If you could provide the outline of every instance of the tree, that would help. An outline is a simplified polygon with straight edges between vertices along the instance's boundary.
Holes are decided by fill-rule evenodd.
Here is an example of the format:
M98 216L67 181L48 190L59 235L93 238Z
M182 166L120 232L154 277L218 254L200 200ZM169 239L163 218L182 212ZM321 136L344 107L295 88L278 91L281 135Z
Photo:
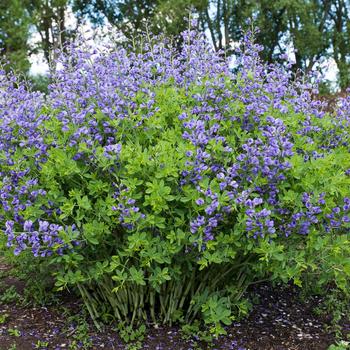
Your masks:
M95 24L100 25L105 20L114 25L128 38L144 30L147 22L151 31L157 34L162 32L168 35L176 35L186 28L186 22L183 18L191 11L199 20L199 29L208 32L215 50L225 50L227 54L232 53L232 42L240 40L248 18L252 19L254 24L261 29L256 41L264 46L263 58L270 62L275 61L286 49L285 41L289 40L289 44L296 49L296 60L295 69L311 70L316 62L321 56L326 54L329 46L329 23L332 1L346 1L342 0L279 0L275 1L265 0L258 1L254 0L181 0L177 1L165 0L125 0L121 1L101 0L75 0L73 8L79 16L88 16Z
M318 62L322 56L327 58L330 45L329 27L328 24L330 17L331 1L327 0L312 0L306 1L299 0L295 1L291 1L287 9L288 23L288 29L295 52L296 68L305 71L306 73L312 70L316 62Z
M295 63L293 67L295 72L310 72L321 59L332 57L335 61L339 70L339 84L343 90L350 85L350 0L184 0L22 0L13 0L0 3L0 45L3 54L19 69L23 71L28 70L29 64L27 55L38 50L42 51L46 60L50 62L53 49L63 46L68 39L74 36L79 25L87 18L97 27L108 23L116 27L123 34L126 44L148 29L152 33L175 37L174 44L178 45L182 40L177 35L187 28L187 21L183 19L191 12L198 20L198 29L207 33L215 50L223 50L228 55L233 53L233 44L241 39L245 28L247 19L251 19L253 24L260 29L256 39L264 48L261 54L262 58L270 63L280 60L280 56L291 48L295 50ZM39 33L41 40L30 52L28 46L29 24ZM67 30L67 14L72 8L77 24L75 29Z
M332 51L333 55L332 56L337 64L339 72L338 76L340 87L344 89L350 86L350 20L349 16L350 6L350 2L345 0L334 0L332 3L332 11L330 11L331 25L331 29Z
M69 0L25 0L24 2L26 10L30 16L33 25L40 36L41 40L35 50L42 50L45 58L49 64L51 60L51 55L54 49L61 48L66 42L69 37L73 35L75 31L68 31L66 25L66 18L69 5Z
M252 3L250 1L240 0L206 0L202 6L197 8L200 24L201 31L208 31L215 50L225 50L228 55L233 52L230 50L232 42L241 38L242 34L242 27L245 23L245 19L251 14Z
M28 53L29 49L28 44L28 38L29 34L28 30L29 26L29 18L24 8L21 0L13 0L8 2L0 1L0 57L10 62L9 68L26 73L29 69L30 65L28 58Z
M105 24L106 21L116 27L123 34L126 39L133 39L143 32L148 30L154 34L164 34L168 36L176 36L187 28L187 24L183 17L188 17L188 13L203 6L207 0L177 0L179 1L165 0L158 1L150 0L123 0L119 1L107 0L73 0L73 10L79 19L87 17L97 26Z

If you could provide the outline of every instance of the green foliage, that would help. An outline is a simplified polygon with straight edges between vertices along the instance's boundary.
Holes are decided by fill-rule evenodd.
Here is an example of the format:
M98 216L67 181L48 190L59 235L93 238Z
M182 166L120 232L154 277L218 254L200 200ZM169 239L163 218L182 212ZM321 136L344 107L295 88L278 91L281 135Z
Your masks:
M120 322L117 327L118 329L118 333L120 337L127 345L127 350L135 350L142 349L142 341L143 341L146 330L146 325L142 324L138 327L133 327L122 322Z
M18 283L23 284L24 288L23 292L19 296L14 286L8 287L7 285L3 292L7 299L13 299L14 302L20 302L24 304L31 304L43 306L57 303L59 299L56 293L53 292L54 286L54 281L49 271L54 270L54 266L51 266L50 262L44 259L35 259L31 253L27 251L22 254L21 259L17 259L11 254L5 250L2 252L4 255L4 260L11 266L10 270L6 272L6 276L18 281ZM0 246L3 247L4 243L1 241ZM0 301L4 297L0 294Z
M32 89L35 91L39 91L45 93L49 92L48 91L49 78L45 75L36 75L32 76L29 76L29 79L32 85Z
M28 49L28 45L27 41L29 35L28 31L29 27L29 18L25 11L22 0L12 0L10 1L0 1L0 56L4 61L8 59L9 64L6 68L24 73L25 73L29 70Z
M72 289L79 292L95 325L101 330L101 322L118 321L121 338L131 343L130 348L140 348L145 322L151 321L154 325L180 323L190 325L199 320L195 327L207 326L208 332L200 333L205 340L225 334L225 326L248 313L250 305L245 299L245 292L251 284L266 280L280 281L320 291L332 283L347 296L350 283L350 255L349 224L343 219L340 229L326 228L323 220L350 195L350 179L346 172L350 167L350 154L343 143L333 148L331 136L340 136L344 126L335 129L332 116L319 117L305 112L299 112L287 98L280 102L286 105L276 108L272 104L260 117L259 126L244 129L240 119L249 115L249 104L233 97L254 82L254 72L249 70L246 81L239 75L235 80L219 76L214 83L207 77L187 86L177 86L171 81L149 87L156 109L146 118L148 98L143 90L135 93L127 117L112 119L97 107L92 120L89 111L80 123L68 119L64 129L59 109L43 107L42 114L50 116L39 123L37 133L44 139L45 161L37 167L35 147L15 147L10 161L1 163L7 172L29 170L18 182L35 178L46 195L37 195L30 205L18 209L25 225L45 219L63 226L57 233L61 243L54 243L46 257L47 264L39 257L32 268L40 267L52 273L56 290ZM215 106L221 108L222 116L217 120L210 114L206 121L208 129L220 128L225 138L210 138L203 148L211 158L210 166L219 164L225 171L238 164L238 157L249 144L258 141L266 148L261 158L276 162L283 170L283 181L279 181L271 168L265 177L259 167L255 177L243 167L237 177L243 193L249 193L262 204L265 212L270 213L279 231L261 230L255 237L249 228L248 200L240 206L239 201L231 200L229 191L221 188L220 175L205 168L195 182L184 181L184 169L196 172L194 152L202 151L184 137L183 121L178 118L182 113L193 115L200 95L214 90ZM94 121L96 130L103 129L106 124L114 128L114 141L121 147L108 154L102 142L70 142L70 136L90 127L90 121ZM215 227L215 235L209 239L203 227L191 230L195 219L207 212L213 202L211 196L202 193L214 193L218 208L230 208ZM77 324L70 347L74 349L80 341L88 348L88 324L76 318ZM292 214L311 217L308 231L296 230L286 237ZM276 132L275 144L286 142L286 149L264 144L266 130ZM323 216L309 212L324 193ZM301 126L309 123L322 132L301 133ZM281 160L263 155L272 152L290 154ZM293 142L295 153L287 153L289 136ZM258 191L265 186L276 187L276 191ZM3 301L10 302L14 296L8 291ZM12 134L22 133L14 123ZM313 156L323 149L327 149L321 157ZM215 111L212 100L208 99L207 105ZM20 255L23 265L27 262L26 255ZM287 158L291 166L283 166ZM43 272L38 268L36 278ZM254 152L260 151L258 142ZM44 238L46 231L39 231ZM3 210L3 217L9 214Z
M67 319L65 332L70 335L68 348L71 350L81 349L91 349L92 341L89 335L89 331L90 329L89 325L87 321L87 316L85 313L70 315L69 312L65 312Z
M322 291L318 291L322 296L321 302L316 306L314 310L315 314L324 317L330 318L329 324L327 326L327 331L334 333L336 337L339 341L344 338L344 334L342 324L344 320L349 320L350 316L349 295L338 290L339 289L329 288ZM349 338L350 334L347 334Z
M198 211L198 206L195 202L198 196L188 185L179 191L177 182L186 160L182 155L187 151L192 151L193 147L181 138L180 122L175 116L179 113L186 98L185 91L177 91L170 86L164 86L156 91L156 99L161 111L145 121L145 129L133 129L131 120L127 120L119 127L130 132L129 138L124 142L120 160L123 165L115 174L108 174L103 170L115 161L102 157L102 148L96 148L98 168L89 168L82 163L72 160L72 153L53 147L40 173L40 179L47 188L47 197L40 199L23 213L26 220L34 220L42 216L42 204L51 199L60 210L54 217L59 222L75 223L82 234L79 238L74 231L60 232L62 239L71 247L72 241L79 239L81 248L69 249L61 256L54 255L50 260L50 268L55 274L55 285L57 290L74 287L80 292L96 324L108 313L101 309L102 297L109 305L111 314L119 320L127 320L132 325L148 318L146 306L150 309L150 317L154 323L190 322L201 314L214 336L224 333L223 325L228 325L237 314L246 314L247 308L241 298L250 281L250 264L259 258L254 252L254 244L243 244L246 240L243 227L220 233L214 242L208 242L206 251L197 248L183 253L196 242L203 242L202 233L194 236L187 231L188 224ZM111 185L111 178L127 189L127 198L136 198L145 216L136 211L124 219L126 223L137 223L138 229L131 233L120 229L116 212L111 209L115 202ZM64 144L67 136L62 132L60 124L53 118L45 123L51 133L47 135L48 139L54 135L58 144ZM200 186L208 187L208 180L204 178ZM92 152L82 144L78 147L88 152ZM223 197L219 200L224 205L228 198ZM214 188L219 185L214 181L209 185ZM101 112L100 117L103 121L105 117ZM216 145L219 153L222 146ZM187 107L192 108L190 99Z
M16 328L8 328L7 331L10 336L19 337L21 336L21 332Z
M181 334L183 339L186 340L191 340L191 346L195 349L201 349L201 347L199 343L200 342L207 344L211 344L214 340L215 338L215 334L213 334L212 330L208 330L207 328L203 328L199 321L195 320L194 322L190 324L186 324L182 325L181 330Z
M72 287L78 288L96 325L105 313L99 305L109 305L109 310L117 320L129 322L119 330L124 341L135 341L141 337L143 326L134 331L133 325L148 319L147 308L154 323L190 322L200 315L214 337L225 333L224 326L230 324L235 317L245 315L249 308L242 296L251 282L266 277L287 282L291 280L299 286L309 283L321 289L332 280L340 290L347 292L350 275L350 242L347 235L321 235L315 230L304 239L292 236L286 241L272 236L253 241L247 237L240 218L212 241L207 242L205 250L201 250L201 233L194 235L186 232L188 223L198 212L198 194L189 186L177 189L178 178L186 160L182 155L194 147L182 139L177 114L187 106L191 108L191 100L186 97L195 93L176 90L170 86L161 86L155 97L159 110L154 116L143 120L144 128L133 128L130 119L125 119L119 128L129 132L118 161L123 165L114 173L104 172L115 160L102 157L102 147L95 150L98 162L96 169L81 162L72 160L73 151L53 148L49 151L48 162L43 165L39 175L47 190L47 196L23 213L25 219L41 218L41 207L49 198L61 210L54 216L59 222L75 223L82 235L78 238L73 231L61 232L62 238L70 248L73 240L79 239L81 248L67 249L62 256L53 256L50 263L54 271L57 291ZM293 165L281 195L281 200L296 211L302 210L300 198L302 192L327 193L334 195L347 196L350 183L341 170L350 166L350 154L340 150L306 164L298 153L290 159ZM141 211L132 212L125 219L126 224L137 224L137 229L131 233L120 229L115 211L111 209L115 202L111 181L117 181L121 188L128 188L120 196L136 199ZM66 143L66 137L54 116L45 126L52 132L46 136L55 138L58 145ZM73 338L79 342L86 339L86 324L80 324ZM294 143L311 153L318 144L307 145L301 136ZM291 130L297 127L296 119L303 117L290 114L285 120ZM204 177L198 184L203 188L219 186L214 180L210 183ZM17 296L8 290L1 300L7 302L15 300ZM232 135L241 144L247 135ZM88 154L93 151L81 143L80 147ZM228 199L224 196L218 200L224 206ZM219 155L222 146L214 145ZM193 242L200 242L194 250ZM331 196L327 205L333 205ZM101 121L105 118L101 111ZM183 252L190 247L188 254ZM226 161L223 155L221 161Z
M50 344L46 341L38 340L35 345L35 349L47 349L49 345Z
M342 340L344 341L340 341L335 344L333 344L327 349L330 350L348 350L349 348L349 343L350 342Z
M17 293L16 288L13 286L9 286L11 287L7 287L6 290L1 293L0 298L0 302L6 304L20 301L21 300L21 296Z
M9 315L5 313L3 314L1 314L0 317L0 324L2 325L6 323L8 319Z

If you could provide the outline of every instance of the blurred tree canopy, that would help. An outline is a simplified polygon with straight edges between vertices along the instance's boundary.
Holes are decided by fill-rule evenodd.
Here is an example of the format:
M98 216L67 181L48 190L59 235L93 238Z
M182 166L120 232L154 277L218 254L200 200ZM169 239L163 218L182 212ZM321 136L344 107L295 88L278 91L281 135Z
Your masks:
M317 63L322 59L333 58L339 70L339 84L342 89L350 85L350 0L186 0L18 0L0 0L0 39L1 55L6 54L13 64L23 70L28 69L28 54L40 49L48 62L52 49L63 45L69 37L74 36L76 29L68 31L66 25L68 8L74 15L78 26L86 20L90 21L96 28L108 23L116 27L127 41L148 29L152 33L176 36L188 26L185 18L191 13L198 21L198 29L206 33L216 50L224 50L228 55L232 53L233 44L240 39L249 19L260 29L256 40L265 47L261 56L269 62L279 61L282 54L295 51L294 71L308 72L315 68ZM40 43L33 48L28 45L29 28L33 28L40 36Z
M350 85L350 0L207 0L124 0L120 1L108 0L76 0L73 5L74 11L78 16L87 17L96 25L101 25L106 21L115 26L128 38L144 30L147 24L153 33L163 33L174 36L186 28L185 16L190 12L199 19L199 29L206 32L210 38L215 50L225 50L227 54L231 53L232 42L239 40L246 25L246 20L251 19L260 32L257 37L257 41L264 46L263 58L269 62L279 60L281 55L288 50L295 50L295 59L294 70L308 72L312 70L319 59L333 57L339 69L339 83L342 89Z
M11 65L21 72L25 72L29 69L30 65L28 57L29 57L29 48L28 44L29 30L29 19L27 13L26 13L21 0L14 0L8 1L0 0L0 56L9 61Z
M24 6L31 19L31 24L40 37L40 41L36 44L35 49L42 51L47 62L51 62L51 54L53 50L62 47L68 38L72 33L67 30L66 25L66 17L69 4L69 0L23 0Z

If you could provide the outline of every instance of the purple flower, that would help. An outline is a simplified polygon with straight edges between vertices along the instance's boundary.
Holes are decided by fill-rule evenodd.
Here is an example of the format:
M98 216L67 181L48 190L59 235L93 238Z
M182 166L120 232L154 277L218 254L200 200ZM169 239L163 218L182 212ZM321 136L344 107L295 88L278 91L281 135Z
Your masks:
M203 205L204 204L204 200L201 198L200 198L196 200L196 204L199 205Z

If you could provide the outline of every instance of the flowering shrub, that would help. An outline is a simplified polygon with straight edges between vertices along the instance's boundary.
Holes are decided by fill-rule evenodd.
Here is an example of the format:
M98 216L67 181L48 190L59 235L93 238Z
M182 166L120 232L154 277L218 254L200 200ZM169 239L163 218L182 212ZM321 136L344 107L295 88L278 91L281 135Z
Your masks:
M222 325L229 324L238 314L247 312L247 305L242 297L249 284L268 279L316 284L321 288L334 281L346 293L350 275L349 244L350 208L349 98L341 100L334 115L324 114L322 103L313 100L314 87L299 81L291 83L288 67L264 65L259 59L259 47L253 43L249 32L242 44L238 73L232 74L226 61L208 48L206 42L193 31L184 32L183 48L179 54L165 42L156 38L145 43L141 50L128 52L108 47L99 50L83 45L71 45L66 55L62 54L47 98L28 91L13 78L1 73L0 106L0 223L9 248L20 258L21 252L31 250L34 256L47 259L53 264L57 289L73 286L79 290L96 325L102 314L112 313L116 319L134 321L150 319L154 322L189 322L201 316L215 334L224 332Z

